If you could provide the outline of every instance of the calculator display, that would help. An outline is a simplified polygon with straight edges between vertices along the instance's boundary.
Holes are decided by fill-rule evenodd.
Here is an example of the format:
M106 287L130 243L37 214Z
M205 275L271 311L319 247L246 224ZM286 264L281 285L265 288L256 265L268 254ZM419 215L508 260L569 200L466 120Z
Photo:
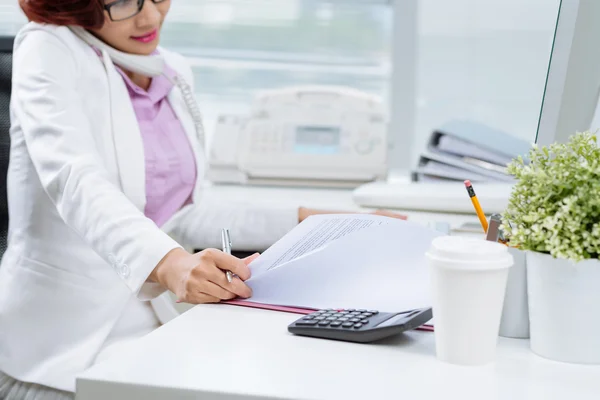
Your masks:
M379 327L383 327L393 325L397 322L402 320L406 318L406 317L410 315L410 311L409 313L405 313L399 314L385 321L378 325L376 326Z

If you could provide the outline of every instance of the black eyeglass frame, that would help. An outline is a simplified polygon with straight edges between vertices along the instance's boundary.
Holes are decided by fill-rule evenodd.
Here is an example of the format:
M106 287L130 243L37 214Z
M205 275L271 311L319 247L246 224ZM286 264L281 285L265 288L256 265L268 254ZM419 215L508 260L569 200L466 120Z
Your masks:
M141 12L144 6L145 0L139 0L137 1L138 5L138 9L137 9L136 13L133 14L125 18L118 19L114 19L112 15L111 8L128 0L118 0L109 4L105 4L103 8L108 12L109 17L113 22L117 22L126 20L135 16ZM167 0L150 0L155 4L163 2Z

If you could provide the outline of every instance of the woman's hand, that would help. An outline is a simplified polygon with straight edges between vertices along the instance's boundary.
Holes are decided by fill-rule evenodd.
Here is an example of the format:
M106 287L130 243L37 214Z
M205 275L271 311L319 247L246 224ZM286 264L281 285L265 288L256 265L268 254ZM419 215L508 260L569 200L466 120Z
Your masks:
M298 213L298 221L301 222L305 219L312 215L323 214L340 214L345 213L356 214L356 212L331 211L319 210L301 207L300 207ZM396 213L384 210L376 210L368 213L368 214L372 214L405 220L408 218L403 215Z
M370 213L371 214L389 217L399 219L406 220L407 216L396 213L390 211L379 209L381 210L377 210Z
M210 303L217 303L223 300L228 300L238 297L247 298L252 295L252 290L243 282L251 277L248 264L255 259L257 255L252 256L245 259L240 259L216 249L208 249L193 255L182 249L175 249L168 253L150 275L150 280L159 283L174 293L179 301L193 304ZM231 271L235 276L231 283L227 281L225 270Z

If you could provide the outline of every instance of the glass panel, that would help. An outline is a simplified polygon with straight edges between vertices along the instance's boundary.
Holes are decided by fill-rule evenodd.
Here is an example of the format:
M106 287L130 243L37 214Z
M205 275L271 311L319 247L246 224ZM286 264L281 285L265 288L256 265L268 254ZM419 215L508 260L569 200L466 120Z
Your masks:
M188 57L194 69L197 93L205 119L205 123L209 136L220 114L247 114L255 95L259 90L306 84L322 84L347 86L380 96L387 101L390 69L391 9L386 0L344 0L333 2L318 0L178 0L172 2L171 10L163 29L161 44ZM15 0L0 0L0 35L14 35L26 20Z
M0 36L14 36L22 25L27 22L25 17L19 8L17 0L0 0Z
M421 0L419 5L417 114L413 156L418 157L433 130L449 120L466 119L482 123L528 141L535 142L538 123L560 0L453 0L449 1Z
M347 86L380 96L387 101L390 69L391 7L383 1L348 1L326 2L319 0L214 0L210 1L178 0L172 2L171 12L163 28L161 45L188 56L194 67L196 89L209 135L218 116L222 114L248 114L255 95L260 90L307 84L319 84Z

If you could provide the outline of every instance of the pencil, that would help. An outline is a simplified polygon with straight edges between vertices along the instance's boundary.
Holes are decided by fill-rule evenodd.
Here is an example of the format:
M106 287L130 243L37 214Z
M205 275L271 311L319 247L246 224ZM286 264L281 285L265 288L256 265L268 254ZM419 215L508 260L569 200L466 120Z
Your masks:
M468 193L476 212L480 222L483 228L486 234L488 230L488 224L484 213L478 200L474 190L470 181L471 180L465 180L464 183Z

